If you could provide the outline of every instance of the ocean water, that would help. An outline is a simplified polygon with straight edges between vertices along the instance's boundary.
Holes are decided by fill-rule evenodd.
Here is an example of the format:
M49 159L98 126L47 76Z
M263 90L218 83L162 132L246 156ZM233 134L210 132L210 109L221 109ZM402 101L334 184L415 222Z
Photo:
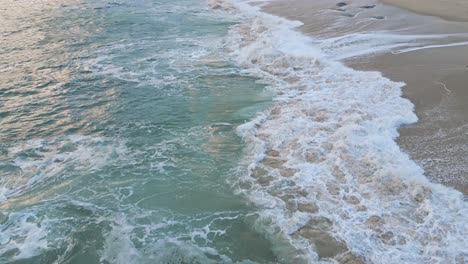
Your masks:
M244 146L234 129L270 104L271 96L255 78L240 75L240 69L227 59L222 42L230 26L238 22L213 13L203 1L9 1L2 3L1 77L0 236L0 263L208 263L249 261L274 262L276 258L271 251L271 243L253 229L250 223L255 219L255 210L233 191L227 179L235 174Z
M344 66L323 47L293 30L300 24L263 13L243 2L186 0L96 1L20 1L6 0L0 11L0 94L0 263L453 263L463 263L468 257L467 203L459 192L427 181L423 172L395 143L398 126L417 121L411 102L401 98L401 83L392 82L376 72L358 72Z

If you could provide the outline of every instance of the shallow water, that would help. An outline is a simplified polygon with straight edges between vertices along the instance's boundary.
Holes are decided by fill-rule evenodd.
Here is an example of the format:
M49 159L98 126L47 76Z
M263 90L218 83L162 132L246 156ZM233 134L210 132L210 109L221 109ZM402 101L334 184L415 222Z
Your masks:
M0 193L0 263L197 263L251 261L267 262L275 260L270 243L251 227L256 212L239 196L234 194L227 180L233 174L242 154L243 144L233 129L267 105L272 98L254 78L240 76L238 68L225 58L221 40L236 21L224 19L210 11L204 1L9 1L3 3L0 51L1 120Z

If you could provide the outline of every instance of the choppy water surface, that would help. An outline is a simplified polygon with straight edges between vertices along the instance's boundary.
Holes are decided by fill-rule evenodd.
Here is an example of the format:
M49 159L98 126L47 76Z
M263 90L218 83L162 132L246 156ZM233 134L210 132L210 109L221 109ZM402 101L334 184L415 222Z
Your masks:
M232 128L250 119L271 98L254 79L240 76L237 69L224 58L221 40L234 21L227 21L208 10L205 2L192 0L171 1L3 1L0 13L0 106L1 124L0 143L0 263L195 263L252 261L275 262L270 243L252 228L253 212L239 196L234 195L227 179L234 174L244 146Z
M360 72L348 68L336 60L358 54L331 42L314 40L293 30L301 24L266 14L242 1L196 0L148 1L17 1L7 0L0 9L0 174L0 263L376 263L462 263L467 259L468 207L462 193L428 181L423 172L395 143L399 126L417 121L412 104L401 96L402 83L392 82L377 72Z

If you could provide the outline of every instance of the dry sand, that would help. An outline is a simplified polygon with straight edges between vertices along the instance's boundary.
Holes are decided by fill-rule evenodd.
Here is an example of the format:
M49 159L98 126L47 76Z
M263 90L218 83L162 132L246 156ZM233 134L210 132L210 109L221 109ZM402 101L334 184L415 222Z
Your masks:
M403 95L414 103L419 122L400 129L399 144L411 157L425 169L426 176L433 181L448 185L468 194L468 46L431 48L399 54L386 53L382 55L348 60L344 62L354 68L361 70L376 70L393 80L406 82ZM468 0L384 0L385 2L408 8L420 13L437 15L446 19L424 16L396 7L385 5L380 2L369 0L346 1L348 5L334 13L329 13L330 9L336 9L336 4L341 1L332 2L323 0L279 0L266 7L267 12L305 23L299 30L312 37L335 36L372 30L389 30L410 29L407 34L468 33L468 23L456 21L468 20ZM374 16L384 16L386 19L365 24L359 23L359 19L371 21ZM363 10L362 4L377 4L375 8ZM441 40L440 44L446 44L453 40ZM347 15L353 15L348 22ZM337 23L337 19L345 22Z
M429 15L436 16L451 20L464 21L468 21L468 0L382 0L384 3L393 5L408 9L418 13Z

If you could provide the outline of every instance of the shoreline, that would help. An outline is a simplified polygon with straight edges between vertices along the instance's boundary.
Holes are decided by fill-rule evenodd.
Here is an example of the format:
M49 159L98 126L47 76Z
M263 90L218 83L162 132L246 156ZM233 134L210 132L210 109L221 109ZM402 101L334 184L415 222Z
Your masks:
M402 127L417 123L414 105L402 91L404 84L384 76L376 59L385 56L398 59L391 68L404 68L403 60L409 54L426 53L434 47L461 45L468 36L462 27L451 27L447 32L447 24L394 7L356 0L351 3L332 3L322 0L312 2L305 0L280 0L263 4L241 1L229 6L213 6L229 10L236 9L244 12L246 20L232 28L226 45L235 63L243 68L245 74L256 77L274 93L274 105L249 122L237 127L237 132L247 144L245 167L249 168L241 179L247 199L259 208L260 221L268 220L266 230L274 226L274 234L268 233L269 239L288 241L284 247L276 248L275 255L301 263L324 260L330 260L340 263L357 263L430 262L463 260L467 256L465 222L467 209L463 193L439 183L424 173L422 165L413 159L397 140L399 136L404 137ZM430 101L424 84L421 91L413 89L424 102ZM412 73L414 65L410 63L403 71L420 83L417 77ZM416 138L426 138L426 130L416 132ZM390 59L383 58L381 66L389 66ZM427 71L423 70L422 77L426 77Z
M435 48L429 51L423 50L398 55L392 54L387 54L375 57L369 63L352 65L353 68L364 70L374 69L380 71L386 77L392 80L401 81L406 83L402 90L402 96L412 102L415 106L415 112L419 119L416 123L402 126L399 129L400 136L397 138L397 142L404 151L425 170L426 177L431 180L456 189L468 196L468 168L462 164L468 164L466 153L468 138L461 132L468 122L466 115L468 106L462 102L468 101L468 89L464 89L464 84L468 83L468 68L461 62L468 61L468 46L461 47Z
M391 80L406 83L402 90L402 97L411 101L415 107L414 111L419 119L416 123L401 126L398 130L400 135L396 140L401 149L425 170L425 176L430 180L456 189L468 196L468 165L468 158L465 154L468 150L468 135L463 134L464 127L468 125L468 106L462 102L468 100L468 89L464 86L468 81L468 45L463 45L464 41L447 35L447 40L437 40L441 47L416 48L412 51L396 54L387 51L367 56L350 58L343 61L348 67L363 71L378 71ZM293 0L290 8L285 1L273 2L266 7L267 12L293 20L298 20L304 23L298 30L312 37L322 34L328 34L338 38L347 32L356 33L353 25L339 24L347 19L344 15L357 15L353 19L367 15L371 19L378 16L385 16L385 20L376 20L361 32L379 30L394 32L414 24L406 34L418 36L423 35L468 33L468 23L444 20L437 17L422 16L402 8L376 2L376 7L363 12L359 9L363 2L352 3L335 13L335 17L329 16L319 20L314 16L320 16L323 10L333 9L333 5L325 1L311 7L308 1L300 0ZM461 46L450 46L450 41L461 42ZM343 28L343 32L337 34L333 31L337 28ZM327 24L333 29L327 31ZM458 134L451 132L456 130Z

